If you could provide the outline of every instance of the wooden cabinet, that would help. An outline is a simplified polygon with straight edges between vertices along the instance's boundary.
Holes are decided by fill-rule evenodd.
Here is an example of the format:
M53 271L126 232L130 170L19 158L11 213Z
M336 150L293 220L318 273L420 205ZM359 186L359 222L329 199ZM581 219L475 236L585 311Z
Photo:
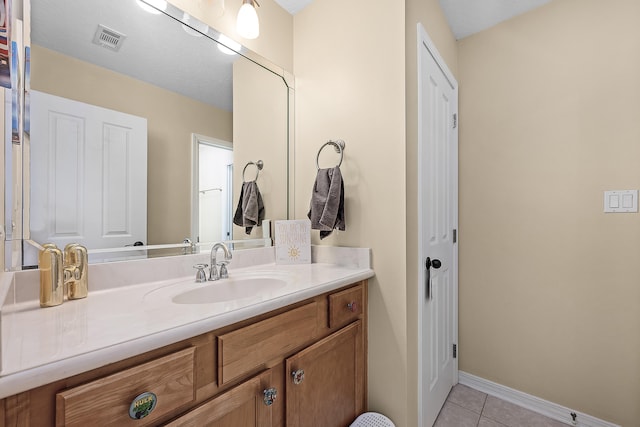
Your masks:
M337 427L348 426L358 415L366 410L366 357L367 297L366 280L262 315L125 360L0 400L0 427L12 425L29 426L73 426L100 425L250 427L306 427L310 426ZM156 401L154 408L147 416L137 419L129 413L133 402L147 403L147 393L153 393Z
M364 380L365 370L363 352L362 321L358 320L286 360L286 371L289 375L286 383L287 426L323 427L328 426L348 426L360 413L364 412L365 399Z
M267 392L276 390L268 386L271 382L272 371L268 371L255 377L221 394L173 421L167 424L167 427L272 427L272 410L278 399L267 396Z

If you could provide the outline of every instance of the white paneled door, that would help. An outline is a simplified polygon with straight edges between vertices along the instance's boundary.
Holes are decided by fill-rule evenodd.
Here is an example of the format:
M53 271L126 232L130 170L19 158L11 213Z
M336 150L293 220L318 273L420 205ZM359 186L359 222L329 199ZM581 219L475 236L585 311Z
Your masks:
M80 243L90 248L113 248L131 245L137 241L147 242L147 119L39 92L33 91L31 95L31 200L30 219L31 239L41 243L56 243L60 248L71 242Z
M419 285L420 382L419 386L421 426L432 426L453 385L457 382L457 361L454 357L454 346L457 342L457 247L456 243L457 221L457 83L420 24L418 24L419 110L419 223L419 260L420 264Z

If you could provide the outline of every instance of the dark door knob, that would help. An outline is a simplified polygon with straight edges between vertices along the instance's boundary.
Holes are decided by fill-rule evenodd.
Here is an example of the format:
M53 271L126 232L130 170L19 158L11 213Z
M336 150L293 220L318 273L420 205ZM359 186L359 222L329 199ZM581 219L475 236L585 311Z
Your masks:
M433 260L429 257L427 257L425 267L426 269L430 269L432 267L435 269L439 269L441 266L442 265L440 260L436 259L433 259Z

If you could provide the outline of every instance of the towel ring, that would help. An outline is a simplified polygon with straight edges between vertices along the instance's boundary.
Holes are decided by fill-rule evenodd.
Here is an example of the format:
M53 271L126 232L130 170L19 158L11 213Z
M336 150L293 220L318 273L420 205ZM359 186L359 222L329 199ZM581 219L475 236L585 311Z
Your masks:
M345 144L344 140L329 140L321 146L317 154L316 161L316 165L318 170L320 169L319 162L319 157L321 152L325 146L329 145L333 145L336 152L340 154L340 160L336 167L340 167L343 160Z
M245 172L248 166L251 165L255 165L257 169L256 171L256 175L254 179L254 182L258 178L260 170L262 170L264 165L263 160L259 160L256 162L251 161L247 163L243 169L242 176L243 182L247 182L245 178Z

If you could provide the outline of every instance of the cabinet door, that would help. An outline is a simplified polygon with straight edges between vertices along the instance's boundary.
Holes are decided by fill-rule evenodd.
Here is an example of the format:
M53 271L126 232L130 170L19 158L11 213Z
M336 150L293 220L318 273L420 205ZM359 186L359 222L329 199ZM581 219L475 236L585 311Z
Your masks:
M286 360L286 370L288 377L286 384L286 405L287 427L338 427L349 426L357 416L364 411L365 374L364 347L362 321L358 320L297 354Z
M271 404L265 403L265 391L271 383L272 372L269 370L237 386L210 400L170 423L166 426L177 427L177 426L204 427L272 427L272 410L278 399Z

